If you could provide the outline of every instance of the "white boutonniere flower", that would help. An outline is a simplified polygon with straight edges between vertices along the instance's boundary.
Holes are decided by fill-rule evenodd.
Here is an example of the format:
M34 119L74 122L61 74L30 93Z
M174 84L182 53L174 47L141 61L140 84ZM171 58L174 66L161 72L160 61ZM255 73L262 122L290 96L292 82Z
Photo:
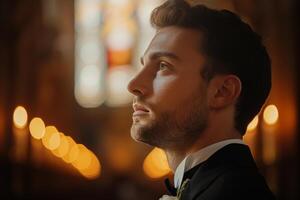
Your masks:
M175 196L164 195L160 198L158 199L160 200L177 200L179 199Z

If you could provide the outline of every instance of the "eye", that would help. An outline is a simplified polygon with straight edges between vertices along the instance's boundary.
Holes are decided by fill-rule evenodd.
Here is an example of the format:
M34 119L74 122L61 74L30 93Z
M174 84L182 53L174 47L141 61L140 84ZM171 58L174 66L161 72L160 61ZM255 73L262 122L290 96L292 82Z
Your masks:
M159 70L164 70L168 69L168 64L165 62L160 62L159 65Z

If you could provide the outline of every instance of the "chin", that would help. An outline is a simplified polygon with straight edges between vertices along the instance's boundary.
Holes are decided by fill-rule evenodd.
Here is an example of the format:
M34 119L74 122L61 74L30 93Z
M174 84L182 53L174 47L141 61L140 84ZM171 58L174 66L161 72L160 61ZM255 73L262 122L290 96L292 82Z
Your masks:
M142 142L141 134L140 131L137 130L141 129L135 125L132 125L131 130L130 134L131 132L131 138L136 141L138 142Z
M131 138L137 142L141 142L141 139L139 135L135 132L131 130Z
M132 139L136 141L137 142L143 143L153 146L157 146L155 141L152 141L154 140L150 138L148 134L151 134L146 132L145 133L145 129L146 128L142 127L136 125L133 125L131 128L131 135Z

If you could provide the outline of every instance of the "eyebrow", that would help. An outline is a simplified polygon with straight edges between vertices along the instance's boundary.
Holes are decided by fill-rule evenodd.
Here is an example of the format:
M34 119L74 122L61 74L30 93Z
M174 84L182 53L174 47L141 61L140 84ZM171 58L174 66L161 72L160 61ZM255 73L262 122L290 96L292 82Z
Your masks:
M149 58L150 56L150 60L154 60L159 58L162 57L166 57L171 58L177 60L179 60L179 58L176 54L169 52L165 51L161 51L159 52L155 52L151 54L150 54ZM140 59L141 64L144 65L144 57L143 55Z

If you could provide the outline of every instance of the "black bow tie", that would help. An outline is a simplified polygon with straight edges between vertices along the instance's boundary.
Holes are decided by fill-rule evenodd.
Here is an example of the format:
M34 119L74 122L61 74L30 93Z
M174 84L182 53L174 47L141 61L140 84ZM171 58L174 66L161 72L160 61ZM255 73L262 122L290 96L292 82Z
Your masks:
M168 191L172 196L176 196L177 194L177 189L171 184L169 179L167 177L164 182L166 187Z

